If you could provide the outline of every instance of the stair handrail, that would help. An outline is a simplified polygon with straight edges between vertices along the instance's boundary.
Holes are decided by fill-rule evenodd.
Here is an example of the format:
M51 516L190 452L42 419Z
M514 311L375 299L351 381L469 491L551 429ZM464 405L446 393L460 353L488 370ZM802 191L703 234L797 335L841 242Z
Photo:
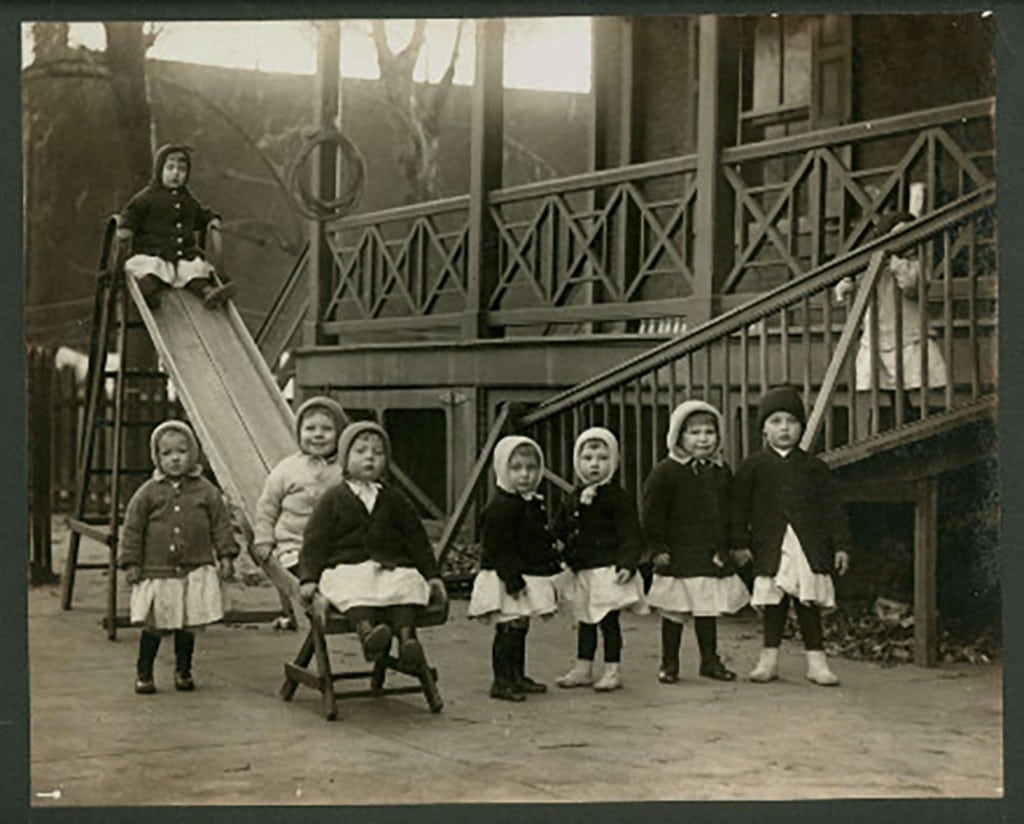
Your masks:
M308 259L310 245L308 240L302 247L281 287L276 294L263 320L253 337L258 347L262 353L264 344L270 332L277 324L287 300L302 281L301 274L304 270ZM272 369L276 368L276 361L281 353L274 353L274 359L267 358L268 364ZM309 302L307 297L303 307Z
M996 203L994 183L959 198L915 221L904 228L864 244L823 264L800 277L753 297L750 301L712 318L679 337L659 345L552 397L518 419L517 429L525 429L676 360L726 335L736 332L785 307L862 271L875 252L903 248L922 241L937 231Z

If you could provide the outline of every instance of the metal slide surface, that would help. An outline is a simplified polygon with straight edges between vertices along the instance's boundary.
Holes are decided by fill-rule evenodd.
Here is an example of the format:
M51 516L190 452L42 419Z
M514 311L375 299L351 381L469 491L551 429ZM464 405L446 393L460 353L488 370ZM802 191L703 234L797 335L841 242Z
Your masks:
M242 510L251 527L257 500L269 471L283 458L296 451L294 416L233 304L214 310L206 309L198 298L182 288L162 291L161 307L153 313L146 305L133 277L126 281L166 372L170 377L222 489ZM264 568L275 584L293 591L295 579L282 569Z

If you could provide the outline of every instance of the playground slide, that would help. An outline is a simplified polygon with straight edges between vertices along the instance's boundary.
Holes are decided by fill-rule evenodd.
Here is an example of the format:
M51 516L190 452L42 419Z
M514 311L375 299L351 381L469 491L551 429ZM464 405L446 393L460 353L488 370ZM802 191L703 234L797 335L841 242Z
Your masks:
M160 358L173 383L221 487L232 502L240 507L249 525L267 474L280 460L295 451L294 416L233 304L218 310L205 309L199 299L184 289L165 290L160 308L154 312L147 307L133 278L125 279ZM275 585L293 597L298 596L297 581L274 561L261 565Z

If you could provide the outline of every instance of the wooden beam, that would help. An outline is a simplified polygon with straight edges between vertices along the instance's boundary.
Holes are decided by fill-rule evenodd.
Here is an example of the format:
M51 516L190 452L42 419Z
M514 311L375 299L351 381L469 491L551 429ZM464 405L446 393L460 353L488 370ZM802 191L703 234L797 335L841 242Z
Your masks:
M505 25L503 18L488 18L476 21L476 66L471 115L468 237L467 267L468 271L467 307L462 327L463 338L491 337L493 333L488 323L486 308L498 278L498 234L489 210L488 192L501 187L502 177L504 101L503 74Z
M694 220L694 273L693 294L701 306L691 317L693 323L700 323L714 315L713 297L730 269L734 245L734 194L719 169L722 149L736 142L737 111L739 106L738 61L739 19L724 16L702 15L699 21L699 78L697 125L697 204Z
M935 665L937 654L936 579L938 544L938 484L935 478L919 482L915 516L914 561L914 613L915 663L920 666L931 667Z
M303 331L303 345L317 345L332 342L321 326L332 294L334 261L327 241L325 225L315 220L309 222L310 265L309 270L309 299ZM338 20L322 20L316 25L318 34L315 119L318 129L338 128L340 113L340 25ZM334 150L322 145L312 156L313 185L318 198L333 199L336 193L337 162Z

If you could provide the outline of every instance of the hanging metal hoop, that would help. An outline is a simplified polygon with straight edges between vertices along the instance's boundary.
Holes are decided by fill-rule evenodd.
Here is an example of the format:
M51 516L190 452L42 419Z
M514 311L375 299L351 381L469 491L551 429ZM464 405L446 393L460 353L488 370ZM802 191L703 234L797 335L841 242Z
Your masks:
M306 217L321 222L338 219L347 215L358 205L363 193L365 181L365 161L355 144L337 129L327 128L310 134L291 163L288 175L288 187L297 210ZM335 150L339 156L339 167L342 172L338 195L330 199L322 199L312 193L307 184L309 175L303 173L307 160L313 152L322 148Z

